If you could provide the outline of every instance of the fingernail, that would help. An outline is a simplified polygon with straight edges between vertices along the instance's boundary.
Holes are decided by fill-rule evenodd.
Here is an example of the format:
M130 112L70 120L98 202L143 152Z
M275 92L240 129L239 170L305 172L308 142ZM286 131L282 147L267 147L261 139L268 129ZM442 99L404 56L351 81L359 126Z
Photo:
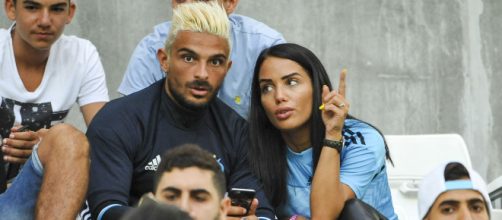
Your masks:
M3 139L3 143L6 144L7 143L7 139L5 139L7 138Z
M319 110L324 110L325 105L323 103L320 107L319 105Z
M9 138L13 138L12 139L14 138L14 134L11 133L9 136Z

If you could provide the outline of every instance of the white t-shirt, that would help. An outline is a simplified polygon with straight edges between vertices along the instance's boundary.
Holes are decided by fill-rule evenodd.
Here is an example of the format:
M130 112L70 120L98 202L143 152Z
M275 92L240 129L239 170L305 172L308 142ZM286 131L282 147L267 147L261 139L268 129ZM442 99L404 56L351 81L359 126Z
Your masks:
M30 93L25 87L19 75L15 61L11 33L13 26L8 30L0 29L0 135L5 138L9 134L12 127L18 124L29 125L31 130L37 130L41 128L47 128L57 123L63 122L72 106L76 102L81 106L97 102L107 102L109 99L104 70L97 51L93 44L87 40L81 39L74 36L62 36L52 45L42 81L38 88Z

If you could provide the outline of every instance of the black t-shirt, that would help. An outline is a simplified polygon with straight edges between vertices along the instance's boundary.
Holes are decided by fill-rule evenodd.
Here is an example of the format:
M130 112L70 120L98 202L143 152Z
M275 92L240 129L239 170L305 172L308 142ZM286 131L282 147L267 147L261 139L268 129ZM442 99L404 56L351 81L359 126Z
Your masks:
M168 149L187 143L197 144L202 148L214 153L224 172L227 180L227 189L234 188L251 188L256 190L260 206L257 211L257 216L273 219L274 215L272 209L265 196L258 181L251 173L246 158L248 143L248 126L246 121L230 108L218 99L214 99L205 110L194 112L189 112L178 107L167 95L164 89L164 79L137 93L111 101L96 115L88 129L87 134L91 147L91 166L90 183L87 198L93 218L95 220L103 209L113 204L132 205L145 193L153 191L153 177L161 156ZM110 214L106 211L103 219L118 216ZM124 208L119 208L112 212L122 214Z

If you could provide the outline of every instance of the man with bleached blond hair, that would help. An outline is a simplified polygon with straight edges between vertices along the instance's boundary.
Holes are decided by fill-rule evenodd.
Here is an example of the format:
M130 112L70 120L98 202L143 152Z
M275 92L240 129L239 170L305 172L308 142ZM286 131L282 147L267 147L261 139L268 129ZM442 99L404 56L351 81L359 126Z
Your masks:
M252 207L259 207L249 211L248 219L273 219L274 215L257 179L250 172L246 158L248 142L248 129L246 121L220 100L215 98L217 92L227 72L232 64L230 57L231 46L230 39L230 24L226 13L219 3L190 3L178 5L174 10L170 32L165 48L158 51L157 57L160 61L160 68L169 73L166 78L134 94L120 98L111 102L100 111L89 127L87 135L93 149L91 153L91 177L87 199L93 219L119 219L145 193L153 191L153 178L164 151L183 144L196 144L207 151L211 152L223 171L227 180L227 191L231 188L250 188L256 190L259 203L255 200ZM247 210L239 207L230 207L228 215L242 217Z

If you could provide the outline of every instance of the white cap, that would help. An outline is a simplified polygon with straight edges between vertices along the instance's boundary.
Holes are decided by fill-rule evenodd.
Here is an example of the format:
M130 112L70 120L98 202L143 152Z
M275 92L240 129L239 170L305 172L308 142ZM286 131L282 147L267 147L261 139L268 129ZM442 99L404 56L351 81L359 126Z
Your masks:
M475 171L462 164L461 162L456 162L461 164L465 167L469 174L470 180L465 180L445 181L445 169L447 165L457 161L451 161L442 164L435 168L428 174L424 177L420 184L418 195L418 207L419 215L420 219L424 219L425 216L436 200L441 194L447 191L454 190L469 189L474 190L480 192L483 197L488 208L488 212L490 215L492 207L490 199L488 193L486 184L479 174Z

